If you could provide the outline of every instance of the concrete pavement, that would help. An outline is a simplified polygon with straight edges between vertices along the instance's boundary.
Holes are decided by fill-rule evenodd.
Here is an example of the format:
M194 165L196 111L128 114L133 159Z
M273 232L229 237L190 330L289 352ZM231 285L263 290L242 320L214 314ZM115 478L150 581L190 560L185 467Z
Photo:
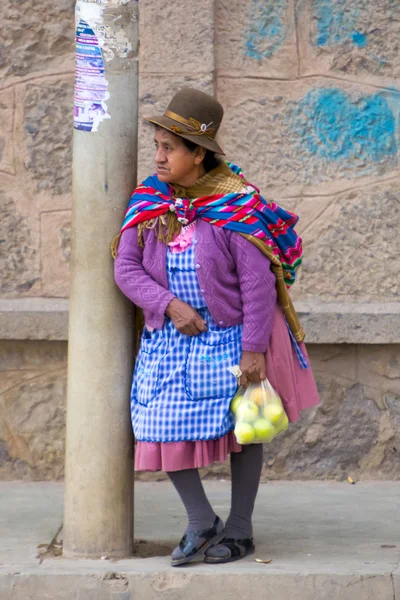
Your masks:
M49 542L62 522L63 500L63 485L54 483L0 482L0 600L151 600L158 598L169 600L199 600L205 596L227 600L235 598L279 600L389 600L400 599L400 482L368 482L355 484L323 482L275 482L261 486L254 520L257 548L255 556L232 564L216 566L199 563L179 569L172 569L169 564L169 553L181 536L185 525L184 513L175 491L168 482L135 483L135 539L139 540L136 557L116 562L108 560L70 560L62 558L45 558L42 563L37 557L37 544ZM206 481L205 485L216 512L223 518L228 513L230 482ZM273 560L269 565L256 563L254 557Z

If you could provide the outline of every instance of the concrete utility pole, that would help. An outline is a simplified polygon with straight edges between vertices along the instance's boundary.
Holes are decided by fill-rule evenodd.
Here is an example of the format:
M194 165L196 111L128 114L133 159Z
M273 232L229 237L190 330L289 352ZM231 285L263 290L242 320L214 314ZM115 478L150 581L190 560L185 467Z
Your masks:
M133 352L133 323L131 306L114 284L110 244L121 225L127 201L136 183L138 101L138 0L78 0L76 7L76 70L73 157L73 206L68 375L65 508L64 513L64 556L69 557L128 557L133 552L133 446L129 409L129 397Z

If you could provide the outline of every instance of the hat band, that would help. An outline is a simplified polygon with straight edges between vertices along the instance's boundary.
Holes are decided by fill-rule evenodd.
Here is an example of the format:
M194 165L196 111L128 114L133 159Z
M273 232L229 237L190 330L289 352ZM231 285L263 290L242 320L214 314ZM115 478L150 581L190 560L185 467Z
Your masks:
M173 125L171 126L171 130L176 133L181 134L197 136L205 136L212 140L214 140L218 127L211 127L212 122L208 124L202 123L192 117L188 119L181 116L174 112L167 109L164 113L164 117L165 116L184 125L190 129L189 131L183 130L177 126Z

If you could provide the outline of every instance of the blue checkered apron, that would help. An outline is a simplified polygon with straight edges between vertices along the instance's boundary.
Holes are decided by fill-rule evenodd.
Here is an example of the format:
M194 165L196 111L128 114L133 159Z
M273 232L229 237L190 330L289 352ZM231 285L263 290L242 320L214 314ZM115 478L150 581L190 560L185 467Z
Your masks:
M180 334L168 318L163 329L150 332L145 328L142 337L131 390L131 414L134 433L138 441L162 442L207 440L222 437L235 427L229 407L237 387L236 378L229 372L228 367L239 364L241 354L242 324L223 329L213 321L200 289L195 267L194 244L188 249L181 253L167 252L167 264L169 288L178 298L196 308L208 326L208 331L197 336L190 337Z

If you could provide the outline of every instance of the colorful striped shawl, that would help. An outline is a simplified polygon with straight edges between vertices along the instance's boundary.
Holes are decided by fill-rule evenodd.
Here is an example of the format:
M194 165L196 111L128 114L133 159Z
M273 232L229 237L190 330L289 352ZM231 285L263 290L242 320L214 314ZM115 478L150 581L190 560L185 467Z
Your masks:
M160 182L155 174L148 178L136 188L130 200L122 227L121 233L128 228L158 217L170 211L175 212L179 221L185 223L192 219L194 215L216 226L235 231L245 236L266 244L275 261L278 259L283 271L284 282L288 288L295 282L296 272L302 261L302 240L293 229L298 220L296 215L285 210L276 204L266 202L257 188L245 181L241 192L203 196L190 200L186 198L173 198L173 186ZM244 179L241 169L231 163L227 163L232 171Z

